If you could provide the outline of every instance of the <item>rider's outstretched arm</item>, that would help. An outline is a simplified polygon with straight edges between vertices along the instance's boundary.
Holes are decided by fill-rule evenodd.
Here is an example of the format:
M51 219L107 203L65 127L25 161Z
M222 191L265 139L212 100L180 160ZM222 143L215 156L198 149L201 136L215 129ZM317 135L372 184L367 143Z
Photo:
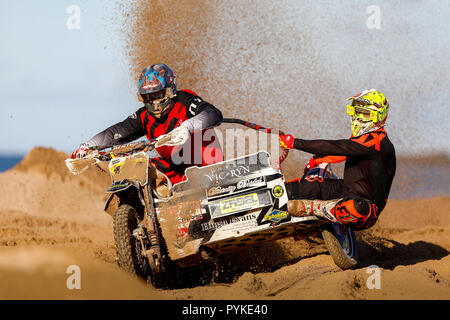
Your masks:
M145 112L145 106L136 112L131 115L124 120L109 127L96 135L86 142L88 147L103 146L110 146L122 144L133 141L134 140L145 135L146 134L140 121L139 116L140 112Z
M377 157L379 154L381 143L387 135L383 129L382 129L349 139L331 140L324 140L320 139L314 140L308 140L295 138L291 135L279 135L280 146L285 149L295 149L318 155L349 156L365 156L370 158Z
M333 140L320 140L322 139L313 140L295 139L294 141L293 148L299 150L314 154L324 154L338 156L351 156L376 155L377 153L374 148L370 148L359 143L349 139Z

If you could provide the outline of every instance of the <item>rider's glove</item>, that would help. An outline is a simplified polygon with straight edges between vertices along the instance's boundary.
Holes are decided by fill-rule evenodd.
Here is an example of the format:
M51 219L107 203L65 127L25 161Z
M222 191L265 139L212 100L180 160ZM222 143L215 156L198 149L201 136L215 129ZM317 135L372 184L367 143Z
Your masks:
M281 148L286 149L293 149L294 139L295 138L291 135L280 135L279 137L279 141Z
M190 133L188 129L184 126L181 125L173 130L167 134L159 138L158 141L155 146L158 147L163 145L168 146L175 146L184 144L188 139L190 137Z
M306 174L312 169L318 166L319 164L316 159L312 157L307 164L304 169L304 174Z
M81 144L79 148L72 153L71 158L73 159L78 158L82 158L86 156L88 152L88 145L84 143L82 144Z

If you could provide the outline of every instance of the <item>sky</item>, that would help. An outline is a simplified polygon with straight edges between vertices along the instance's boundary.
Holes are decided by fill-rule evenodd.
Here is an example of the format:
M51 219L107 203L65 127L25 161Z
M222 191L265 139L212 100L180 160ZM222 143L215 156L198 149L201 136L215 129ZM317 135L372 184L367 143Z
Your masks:
M346 2L326 1L314 2L284 1L218 1L216 9L219 19L213 19L205 35L212 39L200 55L204 56L206 50L211 59L203 59L204 73L211 74L204 87L212 86L229 76L224 65L248 71L248 78L241 77L240 82L259 91L255 101L262 104L269 99L283 101L292 106L299 100L299 92L308 92L308 97L300 98L310 107L300 111L300 115L328 110L321 102L331 95L338 97L345 108L345 98L375 84L381 85L391 102L390 121L390 137L396 146L399 154L413 154L423 152L444 152L450 155L449 128L450 94L449 90L450 22L448 18L450 7L449 1L350 1ZM0 2L0 133L0 154L25 154L36 146L50 147L70 153L82 143L100 131L132 114L139 106L126 52L118 1L104 0L44 0L36 1L28 0L4 1ZM331 115L335 120L323 127L298 126L299 120L288 115L299 110L287 109L289 114L280 120L288 129L306 138L335 138L336 127L349 123L343 110L341 115ZM381 8L381 29L369 29L367 23L371 11L366 11L372 4ZM272 92L263 87L268 83L279 83L285 74L295 80ZM81 9L79 28L73 28L73 11L68 10L74 5ZM218 104L225 104L232 92L215 92ZM322 83L326 88L327 82L335 88L332 93L316 89ZM268 109L266 123L277 118ZM261 54L255 54L255 48L261 49ZM280 106L275 113L284 112ZM308 41L308 48L300 46Z
M117 4L112 1L57 1L53 0L31 1L0 1L0 37L1 41L0 60L1 75L0 80L0 129L0 153L7 154L27 153L35 146L53 147L58 150L70 152L99 131L112 124L112 121L118 122L136 110L138 105L123 53L118 26L112 23L116 21ZM70 23L73 11L66 12L74 4L80 8L80 28L69 29L75 25Z

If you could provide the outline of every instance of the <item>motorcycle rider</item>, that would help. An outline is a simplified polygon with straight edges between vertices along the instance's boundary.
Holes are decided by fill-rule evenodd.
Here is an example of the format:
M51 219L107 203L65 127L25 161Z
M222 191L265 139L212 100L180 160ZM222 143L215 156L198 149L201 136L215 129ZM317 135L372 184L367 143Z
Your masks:
M318 166L322 163L333 163L345 160L344 179L324 179L304 176L300 179L289 181L286 184L289 199L288 208L289 213L295 216L314 215L336 222L345 224L355 230L364 230L374 225L386 204L396 169L395 149L388 137L384 127L388 115L389 103L386 97L380 92L370 88L348 99L353 102L347 106L347 114L351 115L352 133L350 139L334 140L309 140L297 139L290 135L281 135L279 139L281 147L285 149L295 149L314 154L305 169L305 173L311 169Z
M195 93L189 90L177 91L176 78L172 70L166 64L158 63L146 67L140 75L138 82L138 97L145 105L124 120L109 127L81 145L70 157L79 158L86 156L89 148L102 146L107 147L127 143L145 135L150 140L166 134L165 140L169 141L168 145L157 147L157 151L161 157L150 159L151 163L168 177L173 184L180 182L184 179L184 172L186 168L194 164L201 166L218 162L223 160L222 153L218 139L213 132L209 135L209 139L203 139L205 130L219 125L222 121L223 117L221 112L211 104L205 101ZM202 132L201 149L193 141L193 134ZM187 156L183 155L184 161L179 161L180 153L191 153Z

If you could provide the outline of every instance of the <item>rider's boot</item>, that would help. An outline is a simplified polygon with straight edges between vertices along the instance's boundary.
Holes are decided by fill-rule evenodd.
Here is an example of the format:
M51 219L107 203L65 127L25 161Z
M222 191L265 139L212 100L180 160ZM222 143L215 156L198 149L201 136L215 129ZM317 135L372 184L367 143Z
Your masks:
M329 220L333 222L338 222L334 215L334 208L339 199L329 200L313 200L304 199L300 200L288 200L288 212L293 216L299 217L310 216L315 216Z

